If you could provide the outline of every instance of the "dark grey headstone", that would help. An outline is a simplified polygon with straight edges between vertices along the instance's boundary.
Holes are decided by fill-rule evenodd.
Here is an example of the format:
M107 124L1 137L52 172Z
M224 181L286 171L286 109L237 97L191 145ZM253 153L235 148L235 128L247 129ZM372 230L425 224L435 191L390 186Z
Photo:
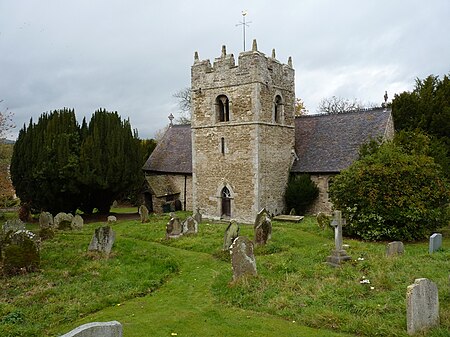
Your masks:
M240 230L238 223L234 220L232 220L227 227L224 235L224 239L223 250L229 250L233 242L239 235L239 228Z
M439 233L435 233L431 235L429 241L429 253L431 254L441 248L442 244L442 234Z
M182 225L179 218L175 216L170 219L166 226L166 237L169 238L176 238L180 237L183 233L182 232Z
M202 221L202 214L200 212L200 208L197 208L195 215L194 213L194 218L197 222L199 225Z
M110 226L103 226L96 229L91 240L90 244L88 248L89 251L96 251L105 254L109 255L112 249L115 239L115 233Z
M267 243L267 242L271 237L272 229L272 225L270 217L266 216L267 217L261 217L260 219L260 223L256 226L254 230L255 232L255 244L258 245L263 245Z
M233 275L233 280L236 280L245 275L257 275L256 261L253 252L253 242L245 237L237 237L234 241L231 247L231 255Z
M407 287L406 299L407 305L407 333L411 335L415 334L421 331L426 330L439 325L439 308L438 289L435 283L425 278L415 279L415 283Z

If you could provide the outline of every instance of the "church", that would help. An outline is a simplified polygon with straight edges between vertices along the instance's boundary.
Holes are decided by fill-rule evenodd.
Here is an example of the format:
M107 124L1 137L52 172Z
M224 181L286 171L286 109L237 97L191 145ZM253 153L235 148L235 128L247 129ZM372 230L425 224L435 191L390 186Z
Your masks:
M144 193L146 206L153 212L166 212L172 209L195 210L199 209L205 218L220 220L234 219L243 223L253 223L257 213L263 208L275 215L285 213L284 193L290 174L309 174L319 188L320 195L310 209L311 213L323 212L330 213L332 206L328 198L328 187L333 177L357 159L360 146L372 139L392 139L394 132L391 111L383 108L350 112L334 115L315 115L295 116L295 74L290 57L286 65L277 60L274 49L270 58L259 51L255 39L251 51L240 52L236 65L234 54L228 54L224 45L220 56L211 64L210 60L200 60L196 51L191 69L191 125L171 125L143 167L149 188Z

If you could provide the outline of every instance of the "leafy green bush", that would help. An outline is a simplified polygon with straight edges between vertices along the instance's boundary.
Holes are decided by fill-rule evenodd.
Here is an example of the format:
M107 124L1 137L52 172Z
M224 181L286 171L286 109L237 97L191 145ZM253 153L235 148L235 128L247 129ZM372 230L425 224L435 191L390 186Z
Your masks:
M438 228L447 225L449 220L447 208L450 197L449 185L442 173L439 165L435 164L432 158L425 155L408 153L404 148L393 143L384 143L376 150L357 161L353 165L336 176L330 189L330 195L335 207L341 210L348 221L347 225L344 229L347 235L361 238L367 240L395 240L412 241L421 239L429 235Z
M310 176L306 174L296 175L290 177L286 190L285 195L285 201L287 210L294 208L296 213L302 215L306 212L311 205L313 201L317 198L319 194L319 190L316 184L311 180Z

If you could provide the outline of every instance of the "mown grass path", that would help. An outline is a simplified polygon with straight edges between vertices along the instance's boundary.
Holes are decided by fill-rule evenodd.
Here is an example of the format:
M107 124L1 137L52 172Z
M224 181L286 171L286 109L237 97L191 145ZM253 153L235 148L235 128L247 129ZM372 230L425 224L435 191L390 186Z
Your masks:
M55 332L64 333L69 331L77 326L88 322L117 320L122 323L124 330L124 337L167 336L252 336L349 336L330 331L313 329L301 326L296 323L266 314L224 306L214 300L211 290L211 286L216 276L224 268L230 268L230 280L231 278L231 266L224 262L216 260L208 254L189 251L152 242L147 243L159 249L157 250L179 257L180 271L158 290L147 296L133 299L105 309L85 317L69 326L61 327Z

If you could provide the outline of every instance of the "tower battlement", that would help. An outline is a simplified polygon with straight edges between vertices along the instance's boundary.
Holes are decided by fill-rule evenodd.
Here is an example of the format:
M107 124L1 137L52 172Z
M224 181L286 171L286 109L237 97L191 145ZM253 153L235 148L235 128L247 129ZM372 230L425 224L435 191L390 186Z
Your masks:
M195 52L194 59L194 63L191 69L191 87L193 91L208 89L226 86L239 85L253 83L261 83L267 86L272 86L291 91L294 80L294 70L292 66L292 60L290 57L287 64L283 64L276 59L275 50L272 50L272 56L268 57L263 53L257 50L256 40L254 40L252 50L239 53L238 64L236 64L234 55L226 53L226 47L222 46L221 56L214 59L212 66L210 59L200 60L197 52Z

